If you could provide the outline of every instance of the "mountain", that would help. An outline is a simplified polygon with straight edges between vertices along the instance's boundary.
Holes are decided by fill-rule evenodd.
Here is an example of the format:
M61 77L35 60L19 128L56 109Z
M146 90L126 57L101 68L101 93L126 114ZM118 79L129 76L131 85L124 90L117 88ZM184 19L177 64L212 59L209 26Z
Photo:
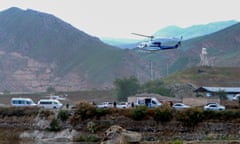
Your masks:
M75 90L97 88L107 88L112 86L112 81L116 78L134 75L139 71L147 78L148 77L148 71L145 67L146 61L131 51L118 49L105 44L96 37L93 37L75 28L69 24L52 15L28 9L29 10L24 10L14 7L1 12L0 13L0 78L1 82L0 87L0 91L44 91L50 86L62 91L67 90Z
M136 76L142 82L152 79L158 79L184 69L199 65L200 61L200 54L203 47L207 48L209 63L213 66L239 67L240 61L239 55L240 37L240 24L238 23L220 30L216 32L182 41L181 48L172 50L160 51L156 53L143 53L135 50L123 49L119 49L104 43L99 38L91 36L84 32L75 28L69 24L52 15L32 10L24 10L17 8L11 8L0 12L0 52L0 91L23 92L36 92L45 91L49 87L53 87L59 91L73 91L87 89L101 89L112 88L114 79L123 77Z
M167 38L179 38L183 35L183 39L186 40L193 38L210 34L221 30L231 26L238 23L239 22L234 20L230 20L228 21L223 21L208 23L210 24L194 25L189 27L183 28L179 27L174 25L168 26L159 30L153 34L156 37L158 37L162 39ZM105 38L101 38L102 41L110 45L115 46L121 48L126 48L131 49L136 48L137 43L141 42L139 41L141 40L137 41L126 39L119 39Z
M173 26L164 27L166 28L161 29L155 33L153 35L157 37L176 37L178 38L182 36L185 40L193 38L210 34L226 28L235 24L239 22L234 20L230 20L228 21L224 21L214 22L206 24L198 25L194 25L189 27L183 28L177 26L171 25Z
M199 66L201 61L200 56L203 47L207 49L207 55L209 66L226 67L240 67L240 57L239 59L240 51L240 24L238 23L234 25L214 33L207 35L183 41L181 47L175 50L163 51L148 57L148 59L153 61L156 67L160 67L162 75L166 75L191 67Z
M100 38L103 42L109 45L124 49L131 49L136 48L137 43L139 43L139 40L135 39L125 39L121 38L123 39L119 38L120 39L116 38Z

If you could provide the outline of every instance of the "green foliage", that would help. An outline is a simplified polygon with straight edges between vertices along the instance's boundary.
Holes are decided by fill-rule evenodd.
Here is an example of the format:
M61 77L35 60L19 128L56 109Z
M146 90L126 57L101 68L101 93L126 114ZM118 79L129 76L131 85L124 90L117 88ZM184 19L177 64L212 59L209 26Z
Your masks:
M227 98L227 93L224 91L219 91L214 95L220 96L218 97L222 100L226 100Z
M147 107L145 106L136 106L138 107L133 107L135 108L131 109L131 114L130 112L131 117L135 120L141 120L146 116L147 112Z
M70 114L69 113L67 110L60 110L58 113L57 118L63 121L66 121L69 117Z
M133 76L132 76L128 78L118 79L117 78L114 82L115 87L116 91L117 99L120 101L126 101L128 96L135 95L138 91L140 87L140 86L139 82L137 78Z
M226 110L224 111L204 111L203 113L204 115L204 119L207 120L214 119L221 120L225 121L223 120L232 120L239 119L240 117L240 111L238 110Z
M95 133L97 129L97 128L96 124L92 121L91 121L87 123L87 128L91 133Z
M150 93L154 93L166 96L172 96L171 91L170 89L166 88L165 83L164 85L163 81L159 80L152 80L154 81L149 81L145 83L142 85L142 90L143 88L144 92Z
M177 120L182 122L184 126L191 127L195 127L198 123L203 121L204 119L204 117L203 110L198 108L188 108L190 109L183 110L178 112L177 115Z
M164 105L161 107L159 107L154 109L154 113L153 117L155 121L166 122L171 121L171 120L173 117L173 112L170 106Z
M104 116L106 113L107 109L103 108L96 108L96 117L99 118L102 116Z
M52 131L59 131L60 129L59 123L57 119L56 118L52 119L52 121L50 122L50 126L49 130Z
M79 121L83 121L84 120L93 118L96 114L96 107L91 104L84 102L79 103L76 107L76 110L71 120L72 125L73 124L77 124Z
M50 94L52 94L56 92L55 88L50 86L50 87L47 88L46 92Z
M179 140L173 140L175 141L168 143L171 144L183 144L183 141Z
M100 138L96 135L90 134L92 135L87 134L89 135L85 135L83 134L77 137L74 137L73 141L76 142L89 142L87 143L92 142L98 142L102 139Z

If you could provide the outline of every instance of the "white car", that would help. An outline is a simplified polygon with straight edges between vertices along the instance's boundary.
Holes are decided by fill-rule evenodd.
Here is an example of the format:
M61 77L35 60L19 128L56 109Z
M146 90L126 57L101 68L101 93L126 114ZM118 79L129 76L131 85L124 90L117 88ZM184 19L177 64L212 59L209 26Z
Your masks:
M225 106L220 105L220 104L215 103L211 103L209 104L204 106L204 110L225 110Z
M187 105L182 103L176 103L174 104L173 104L172 108L176 110L184 109L189 108L191 107Z
M61 101L66 100L66 98L58 96L59 95L52 95L50 96L46 96L49 97L50 99L63 100Z
M127 102L120 102L115 106L118 108L124 109L125 108L129 108L130 106L131 105Z
M96 107L99 108L110 108L114 107L112 102L102 102L102 103L97 105Z

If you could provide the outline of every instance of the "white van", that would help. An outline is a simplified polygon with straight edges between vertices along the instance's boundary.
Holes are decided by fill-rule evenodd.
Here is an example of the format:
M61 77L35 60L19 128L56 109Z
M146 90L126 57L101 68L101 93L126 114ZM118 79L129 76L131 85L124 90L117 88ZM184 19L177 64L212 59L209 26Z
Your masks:
M11 100L11 104L12 106L21 107L32 106L36 106L36 105L33 101L32 99L28 98L12 98Z
M40 99L38 102L38 106L44 108L53 109L57 109L62 107L63 105L61 102L55 99Z
M161 103L157 98L153 97L139 97L131 96L133 97L128 97L128 102L130 103L134 103L135 106L142 105L144 105L148 107L149 108L156 107L160 107L162 104Z

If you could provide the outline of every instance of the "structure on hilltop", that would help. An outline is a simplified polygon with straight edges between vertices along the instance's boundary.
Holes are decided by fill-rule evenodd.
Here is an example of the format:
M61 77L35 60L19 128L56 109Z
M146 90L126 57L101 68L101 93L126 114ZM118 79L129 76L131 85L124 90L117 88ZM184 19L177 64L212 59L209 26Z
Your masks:
M208 57L207 56L208 52L207 54L207 48L202 48L202 51L200 55L201 61L200 62L200 66L209 66Z

